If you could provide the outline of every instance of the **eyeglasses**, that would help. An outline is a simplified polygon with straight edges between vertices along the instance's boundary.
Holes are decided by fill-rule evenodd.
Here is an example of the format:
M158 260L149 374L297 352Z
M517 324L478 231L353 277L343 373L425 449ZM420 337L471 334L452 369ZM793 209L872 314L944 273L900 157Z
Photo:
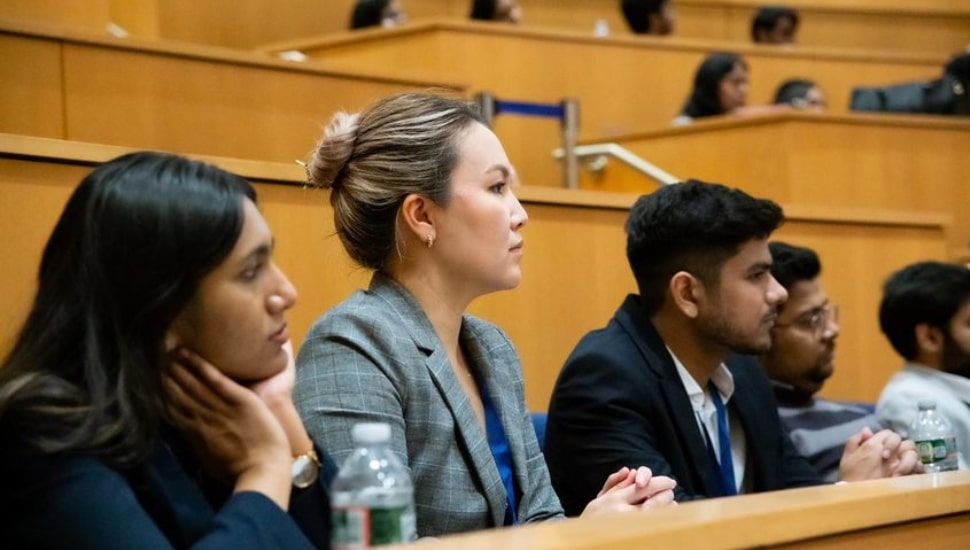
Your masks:
M776 322L774 326L778 328L783 328L795 326L814 333L819 334L823 333L830 323L838 323L839 309L837 305L827 304L827 305L813 309L805 313L798 317L790 323L782 324Z

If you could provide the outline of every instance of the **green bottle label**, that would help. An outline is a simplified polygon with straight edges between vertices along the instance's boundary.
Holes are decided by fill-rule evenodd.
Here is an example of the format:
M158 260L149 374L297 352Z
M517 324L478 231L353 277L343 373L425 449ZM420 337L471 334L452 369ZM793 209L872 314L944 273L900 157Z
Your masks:
M343 550L358 549L389 544L412 542L414 528L414 521L406 505L401 507L379 508L372 508L361 506L334 507L332 515L332 540L334 550Z
M946 439L932 439L930 440L923 440L915 442L922 464L931 464L942 461L948 457L948 443Z

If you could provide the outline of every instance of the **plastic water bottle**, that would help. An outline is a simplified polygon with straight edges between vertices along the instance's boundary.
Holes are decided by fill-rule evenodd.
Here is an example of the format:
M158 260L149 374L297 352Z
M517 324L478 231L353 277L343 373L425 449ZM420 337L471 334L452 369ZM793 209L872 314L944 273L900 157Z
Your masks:
M949 422L936 409L936 402L931 399L918 401L919 411L911 424L909 436L914 442L926 472L952 471L958 469L958 457L955 437Z
M362 423L354 426L351 433L356 448L343 464L332 484L332 541L334 550L363 548L388 544L412 542L416 537L413 487L407 471L388 446L391 433L390 426L385 423Z

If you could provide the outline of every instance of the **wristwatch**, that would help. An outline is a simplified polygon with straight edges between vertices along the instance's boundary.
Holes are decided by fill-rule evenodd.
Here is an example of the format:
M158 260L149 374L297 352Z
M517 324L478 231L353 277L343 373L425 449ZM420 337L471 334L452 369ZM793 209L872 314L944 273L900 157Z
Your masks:
M321 462L314 449L312 448L305 453L294 458L291 467L291 478L293 486L299 489L304 489L315 483L318 478Z

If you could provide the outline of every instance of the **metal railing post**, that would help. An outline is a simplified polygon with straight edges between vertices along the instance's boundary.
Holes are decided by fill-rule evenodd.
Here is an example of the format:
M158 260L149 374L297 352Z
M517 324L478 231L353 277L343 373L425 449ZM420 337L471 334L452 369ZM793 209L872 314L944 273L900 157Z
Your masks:
M571 98L563 100L562 137L563 149L565 153L564 163L563 182L564 187L568 189L579 189L579 162L575 150L578 139L579 113L579 105L577 100Z
M492 93L487 91L483 91L475 94L475 101L487 127L492 128L495 115L495 99Z

